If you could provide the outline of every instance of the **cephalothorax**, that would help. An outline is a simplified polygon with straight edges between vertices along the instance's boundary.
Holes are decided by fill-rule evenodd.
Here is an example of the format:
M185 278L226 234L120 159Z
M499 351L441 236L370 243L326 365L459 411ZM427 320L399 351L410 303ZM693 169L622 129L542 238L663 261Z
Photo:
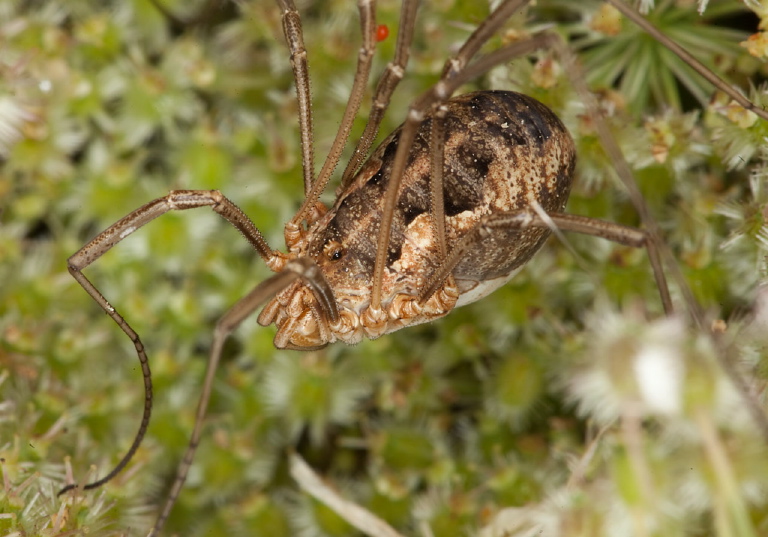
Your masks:
M127 464L143 438L151 414L152 388L148 357L140 337L81 271L141 226L169 211L210 207L240 231L276 275L258 285L226 313L217 325L192 437L165 506L151 534L158 533L182 487L200 437L214 375L226 336L265 302L258 322L277 325L276 347L312 350L337 340L352 343L446 315L452 309L481 298L508 281L540 248L550 231L562 229L603 237L633 246L647 246L666 311L672 308L655 242L656 231L617 146L602 123L583 80L558 38L545 33L508 45L475 59L479 50L526 1L504 0L474 31L455 55L446 62L440 81L413 102L404 123L366 159L390 99L405 71L418 1L404 0L395 56L380 79L374 95L369 120L342 177L335 204L328 210L319 200L340 157L365 91L375 49L375 1L359 2L362 36L357 71L346 110L328 157L317 177L313 166L312 125L308 71L300 18L291 0L278 0L298 93L305 192L304 204L285 228L287 253L272 249L250 219L218 190L179 190L152 201L106 229L69 259L69 272L132 340L142 367L146 395L142 422L130 450L110 474L84 488L95 488L108 481ZM559 118L535 99L513 92L485 91L450 97L463 83L494 66L543 47L553 47L566 57L563 63L573 71L573 84L593 114L596 133L628 188L647 230L641 230L563 213L570 189L575 161L574 143ZM707 79L761 118L768 114L709 73ZM609 2L660 41L664 36L618 0ZM667 46L703 74L707 70L678 46L665 39Z
M312 290L299 279L271 300L258 319L262 325L277 324L276 347L317 347L339 339L347 343L357 343L365 336L373 338L403 327L439 318L455 307L476 301L507 282L543 243L549 232L542 228L496 229L478 241L452 270L451 276L425 304L420 303L420 293L436 274L442 261L430 208L430 133L432 118L422 121L410 151L399 189L384 277L382 307L387 314L382 322L371 321L368 312L383 202L400 136L400 128L381 143L351 182L337 192L337 200L331 209L319 208L318 219L290 245L286 260L307 256L316 263L333 290L340 317L334 324L320 314ZM478 225L484 216L524 210L537 203L547 212L558 212L565 208L576 158L573 141L561 122L550 110L536 100L514 92L488 91L462 95L446 102L444 169L445 239L453 245Z

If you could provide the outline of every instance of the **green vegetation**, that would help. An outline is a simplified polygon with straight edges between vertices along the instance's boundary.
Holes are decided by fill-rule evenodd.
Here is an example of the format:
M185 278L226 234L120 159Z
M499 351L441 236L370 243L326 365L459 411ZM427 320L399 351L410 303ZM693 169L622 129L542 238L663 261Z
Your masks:
M589 237L567 235L577 257L554 238L507 287L447 317L352 347L336 344L314 354L274 350L273 331L248 320L231 339L217 377L210 414L192 472L166 529L166 535L360 536L336 514L303 492L287 472L289 453L295 450L344 495L408 535L705 537L757 537L768 534L768 444L717 357L726 356L764 412L768 376L766 258L768 251L767 123L736 107L598 2L538 1L536 7L513 19L489 47L550 25L578 51L620 145L687 281L712 321L727 320L718 348L687 320L680 289L672 285L680 317L665 319L645 253ZM164 216L122 242L85 272L141 335L149 353L157 399L149 434L128 468L100 490L55 497L69 478L81 484L105 475L122 457L137 429L144 395L133 345L66 272L66 259L97 233L146 202L179 188L219 188L254 220L274 247L282 247L282 225L298 208L302 194L296 103L277 7L267 0L219 3L203 21L174 28L148 0L4 0L0 2L0 472L0 536L145 535L162 503L187 442L215 321L226 309L270 273L245 241L213 213L203 209ZM519 59L472 83L479 88L521 88L555 108L578 140L580 163L569 211L637 226L637 218L565 73L542 52L540 63ZM300 3L313 78L318 162L330 146L351 85L359 39L355 1L319 0ZM762 105L766 63L738 45L749 36L728 26L746 13L738 1L712 1L702 18L690 2L662 2L648 17ZM448 55L488 13L487 3L439 0L422 5L409 72L381 129L384 135L401 122L410 99L435 81ZM393 54L399 5L381 0L377 17L393 34L377 48L376 74ZM193 17L205 2L163 1L181 19Z

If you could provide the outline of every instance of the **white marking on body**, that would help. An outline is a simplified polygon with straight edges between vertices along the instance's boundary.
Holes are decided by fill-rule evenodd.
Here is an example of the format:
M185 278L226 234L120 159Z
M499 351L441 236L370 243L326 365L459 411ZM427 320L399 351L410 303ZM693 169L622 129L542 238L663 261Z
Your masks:
M513 277L519 273L523 266L513 269L509 274L493 279L476 282L475 286L462 293L459 297L455 307L460 307L471 303L489 295L499 288L507 284ZM465 284L472 280L456 280L460 289Z
M135 231L136 231L136 227L134 226L129 226L129 227L125 229L120 233L119 238L121 240L123 239Z

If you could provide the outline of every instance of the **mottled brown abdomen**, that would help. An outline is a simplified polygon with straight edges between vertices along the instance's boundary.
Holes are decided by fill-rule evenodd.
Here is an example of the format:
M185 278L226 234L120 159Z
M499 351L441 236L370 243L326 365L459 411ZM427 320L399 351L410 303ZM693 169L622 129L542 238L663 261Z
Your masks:
M522 265L539 249L549 232L545 229L488 228L467 250L452 272L454 281L434 281L443 262L431 209L430 135L433 119L429 115L417 130L398 191L381 290L381 309L371 307L374 265L385 196L401 132L401 127L381 143L351 182L340 189L334 206L311 226L287 257L294 258L310 257L323 272L337 303L339 320L332 324L315 313L314 294L302 281L296 281L276 296L263 310L258 322L277 325L276 346L314 347L340 339L350 344L444 316L452 309L481 298L507 282ZM466 94L446 101L444 162L444 211L447 252L489 215L527 211L536 203L547 212L562 211L569 195L575 160L574 142L559 119L546 107L530 97L511 92L490 91ZM437 289L424 303L420 297L428 287Z
M544 105L526 95L503 91L483 91L463 95L447 101L448 113L445 119L444 195L448 249L484 216L493 213L527 209L533 199L548 211L562 211L568 196L575 159L574 143L561 121ZM380 145L350 184L340 193L332 209L313 229L308 253L318 262L336 291L339 302L359 311L371 292L360 287L371 281L383 200L400 134L398 129ZM430 152L429 143L432 120L429 116L422 124L414 141L401 185L393 223L385 280L384 303L398 293L418 294L423 285L436 270L439 260L433 228L430 224ZM454 274L462 292L470 290L480 282L502 278L530 259L549 233L538 228L521 231L498 231L474 247L455 269Z
M475 224L482 214L530 210L531 203L535 201L547 212L558 212L564 209L571 187L576 155L572 138L558 117L544 105L532 98L518 93L494 91L475 93L459 97L457 101L470 103L467 119L472 123L465 138L459 132L458 146L477 147L478 154L492 154L483 183L483 200L466 220L446 218L449 240L456 240ZM550 233L542 229L506 230L496 228L493 233L475 246L456 267L453 272L463 296L479 282L497 281L478 296L462 297L460 304L469 302L487 294L507 281L517 269L526 263L540 247ZM462 115L468 110L462 105L457 112Z

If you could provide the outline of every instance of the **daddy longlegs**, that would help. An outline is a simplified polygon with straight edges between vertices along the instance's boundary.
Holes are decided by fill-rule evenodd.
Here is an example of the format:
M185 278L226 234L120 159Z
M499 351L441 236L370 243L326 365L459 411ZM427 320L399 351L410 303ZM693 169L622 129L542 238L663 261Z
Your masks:
M395 57L377 82L367 124L342 175L337 202L330 210L319 201L338 163L367 88L376 47L376 1L359 2L362 40L352 91L339 131L318 175L314 168L312 107L307 56L299 13L291 0L278 0L298 92L305 198L295 217L284 226L288 254L273 250L247 216L219 191L176 190L139 208L104 231L69 259L69 270L75 279L132 340L142 365L146 397L141 426L127 454L111 472L82 489L98 488L120 472L136 452L150 422L152 387L148 357L140 336L81 271L151 220L170 211L210 207L239 230L276 275L259 284L225 314L217 324L192 436L167 501L150 535L159 534L180 493L201 435L214 377L227 336L266 302L258 322L277 325L276 347L314 351L340 339L348 344L442 317L456 307L482 298L509 280L531 258L551 232L574 232L597 236L634 247L646 247L666 314L682 309L700 329L706 329L705 317L678 271L629 169L568 49L555 34L543 32L480 55L479 51L527 1L504 0L473 32L460 49L445 63L440 80L411 104L403 127L371 153L383 116L402 77L407 75L408 52L418 27L417 0L404 0L397 33ZM599 139L639 214L642 230L563 212L573 176L575 149L567 131L554 114L533 99L509 92L478 92L452 97L462 85L497 66L543 49L552 50L569 74ZM765 120L768 115L654 28L619 0L608 0L613 7L665 45L740 106ZM765 417L747 395L745 403L768 439ZM664 266L670 271L683 299L677 305L668 291ZM79 487L70 483L62 493Z

